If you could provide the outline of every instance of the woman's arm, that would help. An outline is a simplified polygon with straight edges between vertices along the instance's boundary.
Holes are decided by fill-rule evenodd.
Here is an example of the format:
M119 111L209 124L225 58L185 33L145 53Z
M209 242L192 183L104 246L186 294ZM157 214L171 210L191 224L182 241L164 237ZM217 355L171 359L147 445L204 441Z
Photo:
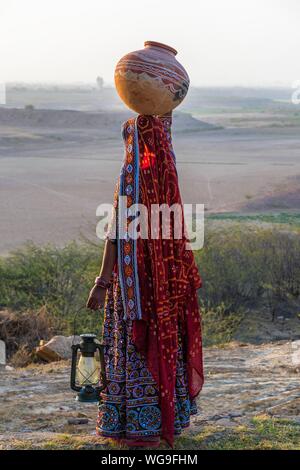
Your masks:
M117 246L116 241L113 241L108 238L106 241L102 260L102 264L99 275L101 277L106 281L109 282L111 279L112 274L114 266L116 261L117 255Z
M105 282L110 282L112 275L117 256L117 247L115 242L113 242L109 239L107 239L105 244L103 256L102 260L102 264L99 275ZM86 304L89 309L96 310L102 308L104 305L106 293L106 289L102 287L95 285L91 290Z

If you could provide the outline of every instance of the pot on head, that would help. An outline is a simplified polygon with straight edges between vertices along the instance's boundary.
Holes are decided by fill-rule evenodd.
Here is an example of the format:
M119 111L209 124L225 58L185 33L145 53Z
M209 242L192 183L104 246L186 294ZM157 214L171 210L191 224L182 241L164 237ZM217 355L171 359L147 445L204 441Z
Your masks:
M175 58L177 51L171 47L154 41L146 41L144 44L144 49L129 53L120 59L115 70L115 84L119 95L127 106L139 114L150 115L162 115L168 113L178 106L186 96L189 85L189 77L185 69Z

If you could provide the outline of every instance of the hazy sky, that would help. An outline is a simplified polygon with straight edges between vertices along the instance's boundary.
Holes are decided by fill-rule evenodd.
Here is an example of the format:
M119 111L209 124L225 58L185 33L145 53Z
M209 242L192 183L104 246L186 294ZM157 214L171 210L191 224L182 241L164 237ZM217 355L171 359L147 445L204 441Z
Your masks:
M170 45L178 49L178 59L187 68L193 85L266 85L270 84L291 86L293 82L300 79L300 0L122 0L0 0L0 81L34 81L93 82L97 75L102 75L106 83L113 83L114 66L119 58L127 52L142 48L144 40L156 40Z

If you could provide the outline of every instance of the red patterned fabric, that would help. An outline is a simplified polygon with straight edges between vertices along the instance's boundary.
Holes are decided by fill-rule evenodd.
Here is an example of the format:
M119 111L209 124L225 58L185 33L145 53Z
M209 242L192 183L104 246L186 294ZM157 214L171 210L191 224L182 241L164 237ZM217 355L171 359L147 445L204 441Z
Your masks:
M201 281L192 251L186 249L186 238L176 239L173 232L174 219L171 215L171 237L163 240L161 232L158 238L138 239L137 244L138 271L142 313L142 320L133 320L133 341L138 350L146 357L147 365L159 387L162 419L162 436L172 447L174 438L175 395L176 363L178 347L178 329L185 339L184 352L186 358L190 398L195 398L202 388L203 380L202 348L200 315L196 291L201 285ZM139 182L139 199L148 209L148 226L150 231L151 223L151 204L166 204L170 207L175 203L182 205L175 164L166 130L159 118L148 116L139 116L137 120L140 165ZM131 143L132 136L124 134L125 144ZM128 123L134 125L133 120Z

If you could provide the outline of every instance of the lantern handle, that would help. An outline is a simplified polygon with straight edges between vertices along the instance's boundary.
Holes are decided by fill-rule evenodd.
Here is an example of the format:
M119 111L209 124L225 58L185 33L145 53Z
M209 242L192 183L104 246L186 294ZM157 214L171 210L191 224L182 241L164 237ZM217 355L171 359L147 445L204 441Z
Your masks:
M86 305L84 304L76 311L75 311L73 319L73 334L72 347L75 343L76 331L77 327L76 329L77 316L82 310L87 309ZM91 311L88 312L91 313Z

